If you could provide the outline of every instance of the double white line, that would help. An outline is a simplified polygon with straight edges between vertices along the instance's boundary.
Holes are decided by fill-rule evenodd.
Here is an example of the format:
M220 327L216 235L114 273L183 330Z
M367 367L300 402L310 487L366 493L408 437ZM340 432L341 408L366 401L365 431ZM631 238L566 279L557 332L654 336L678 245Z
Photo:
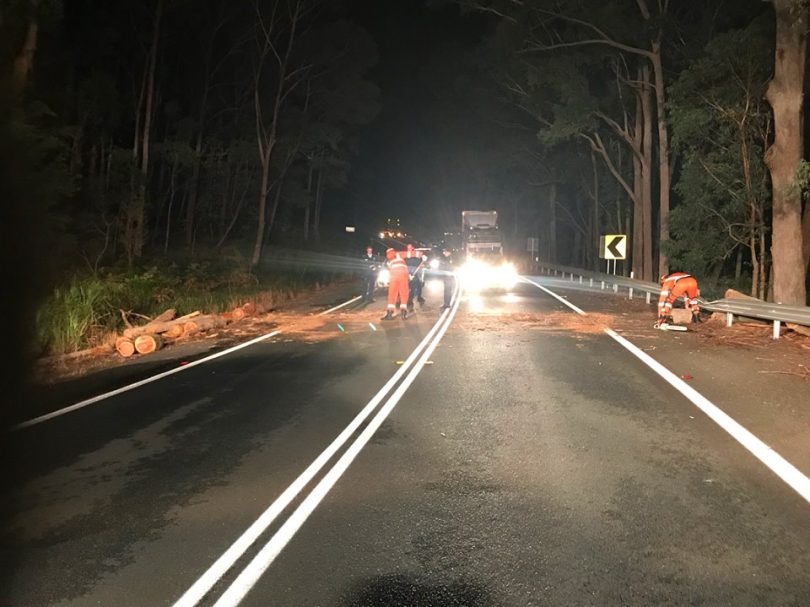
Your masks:
M339 435L219 558L209 568L175 603L173 607L192 607L197 605L257 540L346 443L392 390L392 392L378 412L296 509L253 558L215 603L215 607L237 606L340 478L391 412L418 375L436 348L454 318L460 302L458 286L451 309L444 311L433 327L398 370Z

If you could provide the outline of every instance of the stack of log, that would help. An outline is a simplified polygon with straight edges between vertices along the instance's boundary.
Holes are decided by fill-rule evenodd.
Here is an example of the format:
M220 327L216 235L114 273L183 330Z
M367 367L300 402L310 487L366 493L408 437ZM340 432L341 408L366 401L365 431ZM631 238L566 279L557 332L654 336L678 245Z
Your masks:
M115 346L116 351L123 357L130 357L136 353L143 354L150 354L162 348L167 343L187 336L191 336L221 327L235 320L240 320L255 313L255 307L249 303L228 313L217 315L213 314L205 315L198 311L176 318L176 311L172 309L167 310L153 319L149 319L146 324L135 326L128 322L126 315L122 312L127 327L121 336L116 339Z

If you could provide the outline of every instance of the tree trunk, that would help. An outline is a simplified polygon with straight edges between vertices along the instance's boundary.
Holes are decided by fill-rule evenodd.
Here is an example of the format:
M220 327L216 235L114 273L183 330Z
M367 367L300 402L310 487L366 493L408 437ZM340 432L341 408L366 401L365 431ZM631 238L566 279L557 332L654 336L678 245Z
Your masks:
M806 276L810 267L810 204L806 204L803 216L802 234L803 242L803 255L805 271L805 276Z
M261 259L261 255L264 242L264 238L266 221L266 211L269 181L270 163L270 154L268 153L262 160L262 171L261 186L259 202L257 230L251 262L251 266L257 266Z
M660 31L659 38L652 43L652 55L651 60L654 74L658 136L659 186L659 247L658 276L665 276L669 271L668 260L661 245L669 240L668 219L670 204L671 176L669 144L668 139L668 128L666 120L666 95L664 74L661 55Z
M549 223L548 221L549 230L548 234L549 238L549 260L552 264L557 262L557 222L556 217L557 195L557 182L552 182L549 186Z
M155 78L163 0L158 0L155 16L152 41L148 64L145 70L143 85L138 105L138 115L136 119L135 143L133 149L133 159L140 175L140 182L133 190L126 218L124 238L128 264L130 265L142 256L145 236L145 204L148 172L149 168L150 136L155 94ZM143 128L140 128L141 110L144 103ZM140 139L140 157L138 146Z
M312 230L313 236L316 242L320 240L319 226L321 213L323 191L322 184L323 170L322 168L318 170L318 176L316 182L315 198L314 211L312 221Z
M649 83L649 68L645 65L642 69L642 88L640 92L643 119L642 132L642 157L641 161L642 175L642 191L641 202L642 208L643 270L640 279L647 281L654 280L653 265L652 204L652 168L653 158L652 145L653 141L652 120L652 108L651 93Z
M171 171L170 180L170 192L168 204L165 233L164 246L164 254L168 252L169 244L170 240L171 222L173 206L176 194L176 178L178 159L176 153L175 156Z
M807 43L805 31L809 9L791 0L773 0L776 17L776 45L774 73L766 92L766 99L773 109L774 123L774 141L765 154L765 161L770 171L773 191L772 246L773 297L776 302L795 305L806 305L805 272L802 237L801 193L795 181L795 173L803 154L803 90Z
M593 210L591 217L591 224L589 233L590 242L587 247L590 252L590 268L595 271L598 270L598 264L599 254L598 247L600 231L599 226L600 199L599 192L600 185L599 180L598 169L595 156L592 152L591 157L594 183L593 184L594 191Z
M24 42L19 52L14 60L13 71L13 78L12 82L14 95L18 100L22 100L33 66L38 43L38 21L37 16L38 0L32 0L29 2L31 12L26 31Z
M195 148L194 161L190 186L189 199L186 209L184 224L185 238L186 245L190 246L193 238L195 221L195 217L199 188L202 159L202 144L203 138L202 125L200 124L196 139Z

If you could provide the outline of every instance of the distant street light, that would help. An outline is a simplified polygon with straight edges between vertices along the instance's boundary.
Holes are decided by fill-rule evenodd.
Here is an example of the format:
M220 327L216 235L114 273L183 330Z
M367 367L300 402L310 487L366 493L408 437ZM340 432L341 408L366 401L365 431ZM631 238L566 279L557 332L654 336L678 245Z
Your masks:
M348 233L354 233L356 230L355 226L346 226L344 230Z

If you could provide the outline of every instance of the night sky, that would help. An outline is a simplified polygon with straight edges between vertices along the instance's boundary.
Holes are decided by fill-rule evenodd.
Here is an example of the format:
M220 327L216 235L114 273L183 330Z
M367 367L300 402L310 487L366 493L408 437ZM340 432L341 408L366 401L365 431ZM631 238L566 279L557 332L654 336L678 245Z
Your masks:
M468 50L479 44L486 29L487 20L480 15L461 15L457 6L430 7L418 0L387 2L365 0L356 3L352 16L371 33L378 45L380 61L369 77L382 89L382 110L372 124L364 128L359 143L359 155L353 165L349 190L339 194L357 202L359 225L366 224L371 231L389 216L399 216L407 228L431 238L438 231L455 227L460 221L460 212L465 206L461 199L454 208L441 207L435 198L430 178L435 167L438 142L435 136L438 126L434 109L437 99L426 82L425 69L445 52L459 49Z

